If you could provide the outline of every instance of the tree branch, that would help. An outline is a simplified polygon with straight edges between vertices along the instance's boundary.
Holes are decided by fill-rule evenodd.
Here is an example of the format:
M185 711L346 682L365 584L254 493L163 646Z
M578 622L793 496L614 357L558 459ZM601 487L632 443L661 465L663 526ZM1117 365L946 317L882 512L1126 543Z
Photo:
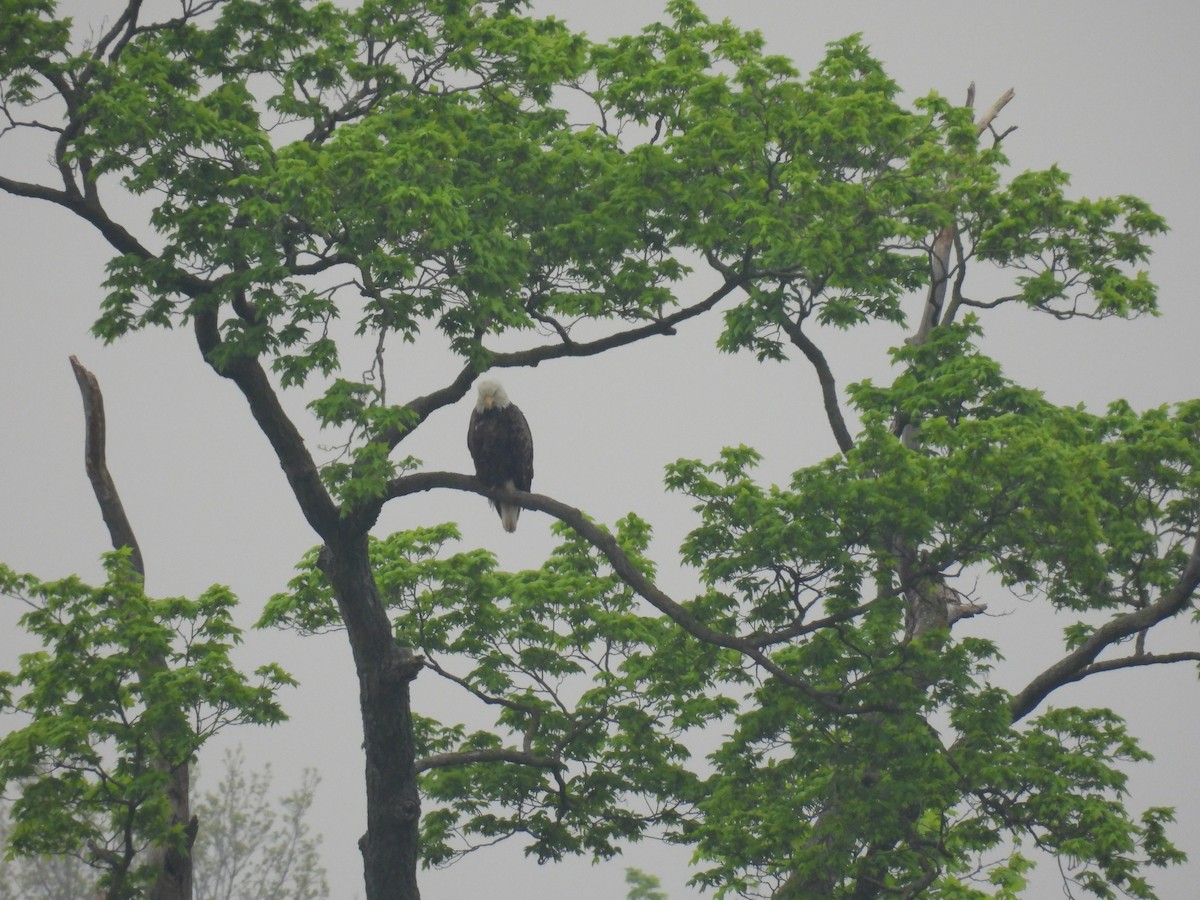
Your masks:
M1015 96L1015 90L1012 88L1008 88L981 117L976 120L976 135L980 136L991 127L995 119L999 114Z
M854 441L849 431L840 407L835 379L827 360L817 345L803 332L801 323L788 320L783 325L784 329L793 343L809 361L816 371L822 394L825 411L832 431L839 448L844 455L854 448Z
M589 520L580 510L544 495L522 492L489 489L472 476L448 472L421 472L395 478L389 485L388 499L439 488L458 490L518 503L525 508L542 511L562 521L583 537L605 556L616 573L640 595L695 637L703 641L732 649L750 648L742 639L715 631L699 621L687 610L663 592L638 569L617 543L613 536Z
M319 472L300 434L282 408L266 374L257 360L242 356L217 371L235 382L246 397L256 420L271 443L307 519L321 537L328 540L339 519L338 509L320 479ZM66 208L94 226L115 250L149 260L156 256L122 226L111 219L99 204L73 194L40 185L17 181L0 176L0 189L15 195L51 202ZM197 342L206 359L211 362L212 354L221 344L216 311L200 310L194 313L194 325ZM176 268L177 291L194 299L211 290L212 285L195 275Z
M967 254L962 241L961 233L956 231L954 238L954 244L956 260L954 281L949 305L944 309L941 319L943 324L949 324L955 321L959 309L965 299L962 292L962 288L966 278L967 268Z
M916 333L905 342L916 346L924 344L930 331L939 324L942 310L944 305L950 270L950 255L954 245L957 229L953 226L946 226L936 235L930 252L931 274L930 284L922 314L922 318Z
M1123 667L1118 661L1096 663L1096 659L1103 650L1120 640L1149 628L1181 612L1188 604L1200 585L1200 539L1198 539L1176 584L1156 601L1140 609L1116 617L1098 628L1077 648L1037 676L1009 702L1012 720L1017 722L1034 710L1050 693L1067 684L1080 680L1091 673L1140 664L1129 660ZM1167 659L1168 654L1155 661L1177 661Z
M505 697L489 694L473 686L467 679L449 672L438 661L427 654L423 658L423 664L438 675L464 689L485 704L502 706L515 712L528 714L535 719L540 716L540 710L535 706L518 702Z
M437 768L466 765L481 763L504 762L544 769L560 770L566 767L565 763L554 757L521 750L504 748L482 748L473 750L441 753L418 759L414 764L415 772L420 773Z
M297 428L283 409L266 373L256 358L237 357L223 365L215 365L213 354L222 344L215 310L199 310L194 313L194 329L197 343L204 357L217 373L233 381L245 396L253 416L272 447L306 519L326 543L335 540L341 520L339 510L321 480L318 468ZM360 523L364 532L370 523Z
M102 395L96 377L80 363L74 355L69 359L82 395L85 420L85 467L109 534L113 549L130 548L132 565L144 581L145 569L141 551L106 463L106 423Z
M456 473L435 471L410 474L391 480L385 500L436 489L448 489L474 493L492 499L518 504L525 508L544 512L561 521L595 547L607 560L616 574L640 596L698 640L738 652L756 663L781 682L797 690L821 706L840 714L861 714L871 712L890 711L891 707L846 707L835 693L818 690L807 681L780 667L761 647L761 635L750 638L718 631L701 622L691 612L660 589L628 556L609 532L593 523L582 511L545 495L515 491L489 489L474 477Z
M930 280L917 331L904 342L914 347L924 345L935 327L952 318L960 301L962 283L965 276L965 258L957 224L949 224L938 231L929 250ZM952 624L947 597L940 591L927 591L912 572L916 551L905 541L895 539L894 544L901 584L905 586L906 614L906 641L935 628L948 627ZM898 412L892 429L904 448L912 450L917 446L919 423ZM1010 87L975 123L977 137L987 130L998 114L1016 95ZM954 286L954 302L946 309L946 296L952 272L951 261L952 252L957 252L958 273ZM961 618L984 611L960 609L956 618ZM974 86L973 82L968 92L968 107L974 104Z
M850 609L818 619L806 622L798 622L793 625L772 631L763 631L755 632L747 636L747 640L756 647L763 648L795 639L854 619L864 614L883 598L895 594L881 594Z
M1081 671L1075 681L1081 680L1086 677L1098 673L1145 666L1168 664L1183 662L1200 662L1200 651L1180 651L1169 653L1160 654L1148 653L1138 653L1131 656L1097 662Z
M930 330L939 324L945 304L945 298L951 270L950 263L951 252L958 240L957 225L950 225L943 228L935 237L930 251L931 275L930 285L920 324L916 333L905 342L914 345L924 344ZM975 122L977 138L985 132L999 114L1015 96L1014 90L1010 88ZM973 101L974 89L969 90L969 103ZM961 289L961 279L955 289Z
M105 54L110 44L119 37L109 57L110 62L116 59L124 47L137 31L137 20L143 0L130 0L129 4L107 33L103 35L94 48L93 55L97 60Z
M723 299L744 284L744 278L729 279L718 289L699 302L637 327L609 335L592 341L553 344L505 353L495 353L492 358L492 368L535 367L544 361L566 357L581 357L594 355L656 335L674 335L674 326L708 311Z
M535 367L546 361L569 357L586 357L631 344L651 336L675 334L674 327L709 310L744 283L744 278L728 278L720 288L701 301L646 324L590 341L549 344L518 351L491 354L489 368ZM398 429L380 437L393 449L413 430L435 411L457 401L466 395L480 371L472 364L467 364L450 384L429 394L413 399L406 405L418 418L406 429Z
M13 195L40 200L62 206L96 228L112 247L121 253L130 253L149 260L154 256L132 233L110 218L98 204L75 193L56 189L33 183L24 182L0 176L0 189Z

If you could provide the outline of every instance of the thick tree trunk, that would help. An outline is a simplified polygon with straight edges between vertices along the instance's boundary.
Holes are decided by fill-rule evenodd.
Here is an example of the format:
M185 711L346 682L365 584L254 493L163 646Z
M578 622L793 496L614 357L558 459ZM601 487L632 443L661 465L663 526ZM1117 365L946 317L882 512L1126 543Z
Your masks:
M367 799L367 832L359 841L363 855L367 900L416 900L420 897L416 876L419 841L420 803L415 766L415 746L409 686L421 668L421 660L394 640L389 619L380 600L368 556L366 534L355 534L325 545L320 556L321 565L334 590L351 644L360 687L360 704L363 726Z

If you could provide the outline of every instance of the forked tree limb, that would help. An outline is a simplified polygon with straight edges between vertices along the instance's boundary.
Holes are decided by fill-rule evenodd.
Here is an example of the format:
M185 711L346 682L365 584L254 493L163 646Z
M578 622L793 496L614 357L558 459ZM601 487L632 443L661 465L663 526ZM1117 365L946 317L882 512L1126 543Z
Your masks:
M945 303L945 295L952 271L951 258L958 232L956 224L942 228L935 236L930 250L931 280L919 327L915 335L907 339L907 343L915 345L923 344L927 340L930 330L941 323L941 316ZM1006 91L975 121L976 135L980 136L990 128L998 115L1015 98L1015 91L1011 88ZM974 101L974 84L972 83L968 96L968 107Z
M976 130L977 136L981 136L984 132L990 128L994 120L1004 108L1015 96L1015 90L1012 88L1008 88L981 117L976 120Z
M945 293L950 273L950 255L957 232L957 226L947 226L936 235L931 252L932 274L930 291L918 333L908 342L918 344L925 342L929 329L938 324L940 315L944 305ZM997 116L1015 96L1015 92L1011 87L995 101L992 106L975 121L977 138L989 129ZM968 106L973 105L975 87L973 82L968 91Z
M1037 708L1044 699L1059 688L1094 673L1160 662L1175 662L1195 659L1192 654L1179 655L1169 654L1162 657L1129 657L1118 660L1096 662L1101 653L1119 642L1181 613L1200 590L1200 539L1197 539L1182 572L1175 584L1155 601L1135 611L1116 616L1096 629L1072 651L1031 680L1009 703L1013 721L1019 721Z

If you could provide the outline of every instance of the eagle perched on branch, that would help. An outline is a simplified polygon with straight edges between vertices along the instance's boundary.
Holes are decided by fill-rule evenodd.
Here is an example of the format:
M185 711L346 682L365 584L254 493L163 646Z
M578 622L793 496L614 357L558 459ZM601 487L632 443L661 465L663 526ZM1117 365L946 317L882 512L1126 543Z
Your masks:
M531 433L524 415L509 399L499 382L487 380L479 383L477 401L471 416L468 433L468 448L474 461L477 478L488 487L524 491L530 491L533 474L533 449ZM515 532L521 506L492 500L491 504L495 507L507 532Z

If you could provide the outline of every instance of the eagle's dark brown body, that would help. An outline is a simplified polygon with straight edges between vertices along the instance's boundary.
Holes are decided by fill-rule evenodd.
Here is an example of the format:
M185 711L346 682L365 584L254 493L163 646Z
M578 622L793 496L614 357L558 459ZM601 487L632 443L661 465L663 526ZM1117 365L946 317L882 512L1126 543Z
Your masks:
M487 487L530 491L533 474L533 449L531 433L527 422L520 409L510 402L502 387L495 382L482 382L479 387L479 398L471 416L468 434L468 446L475 465L476 475ZM520 506L492 501L500 516L504 529L510 532L515 530L520 511Z

